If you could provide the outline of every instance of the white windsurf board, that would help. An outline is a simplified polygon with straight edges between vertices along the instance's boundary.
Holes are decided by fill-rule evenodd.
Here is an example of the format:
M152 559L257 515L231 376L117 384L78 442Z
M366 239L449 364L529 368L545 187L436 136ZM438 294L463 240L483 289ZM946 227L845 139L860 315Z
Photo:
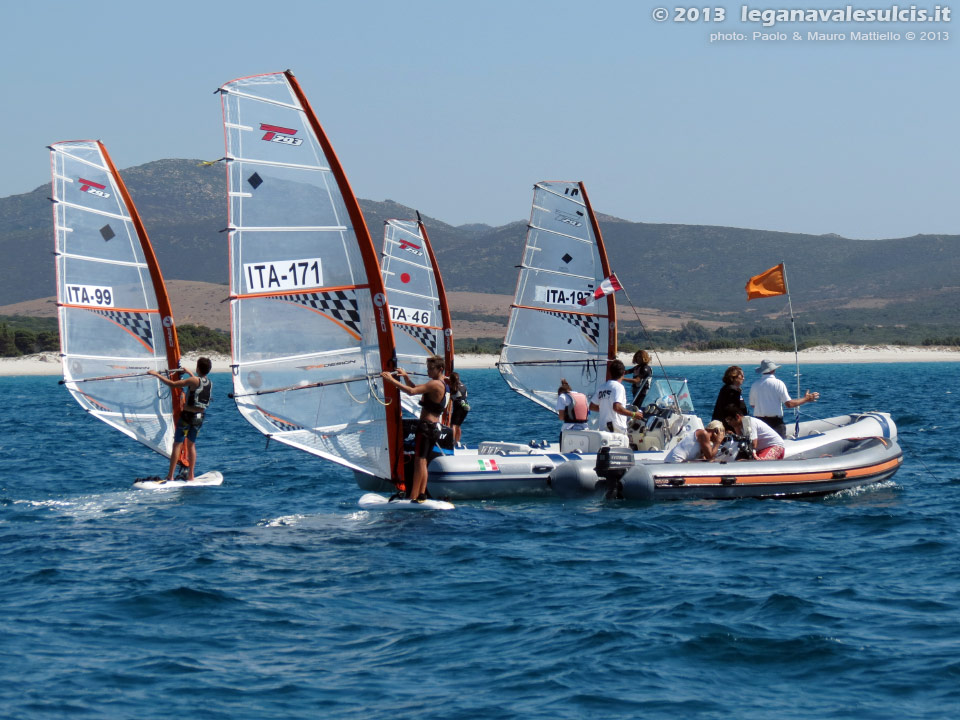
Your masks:
M415 510L451 510L456 507L450 502L439 500L427 499L420 503L414 502L408 499L397 499L391 500L375 493L367 493L359 498L359 505L362 509L372 511Z
M144 478L136 480L133 484L133 487L139 489L159 489L185 487L210 486L219 486L223 481L223 475L218 471L211 471L195 477L191 481L177 479L170 481L160 478Z

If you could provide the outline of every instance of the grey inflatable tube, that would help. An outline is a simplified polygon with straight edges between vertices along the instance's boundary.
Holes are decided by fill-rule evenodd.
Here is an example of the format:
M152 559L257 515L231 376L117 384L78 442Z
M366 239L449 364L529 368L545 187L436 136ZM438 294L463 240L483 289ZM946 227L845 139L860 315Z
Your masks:
M599 479L591 464L584 461L568 461L555 468L549 477L549 483L554 492L562 497L575 497L593 493Z
M649 469L642 465L638 465L629 469L624 475L622 479L622 491L624 499L635 501L643 501L648 502L653 500L655 484L653 477Z

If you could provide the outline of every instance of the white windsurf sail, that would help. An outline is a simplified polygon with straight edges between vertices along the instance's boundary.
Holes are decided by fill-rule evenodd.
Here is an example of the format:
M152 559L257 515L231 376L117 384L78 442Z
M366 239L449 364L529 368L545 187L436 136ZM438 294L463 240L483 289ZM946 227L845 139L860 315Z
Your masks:
M127 190L104 146L98 141L64 141L50 146L51 154L58 312L64 385L87 412L168 458L172 450L174 423L182 406L182 396L145 373L150 370L168 371L179 367L179 348L169 300L153 249Z
M395 366L392 330L377 255L358 204L328 139L295 78L289 71L235 79L220 88L225 136L229 217L231 322L234 398L242 415L264 435L361 472L389 479L402 479L399 398L392 384L384 394L379 373Z
M409 372L414 383L427 382L426 359L432 355L439 355L444 358L447 375L453 370L453 344L452 325L441 276L425 227L419 217L416 221L392 219L385 221L381 269L388 298L396 345L398 365ZM419 402L411 396L400 394L404 409L418 417L420 412Z
M573 389L590 396L606 379L608 361L616 359L617 343L615 299L612 294L594 302L593 293L610 271L599 227L582 183L545 181L535 184L531 215L507 331L498 366L502 376L515 391L554 412L560 379L566 378Z

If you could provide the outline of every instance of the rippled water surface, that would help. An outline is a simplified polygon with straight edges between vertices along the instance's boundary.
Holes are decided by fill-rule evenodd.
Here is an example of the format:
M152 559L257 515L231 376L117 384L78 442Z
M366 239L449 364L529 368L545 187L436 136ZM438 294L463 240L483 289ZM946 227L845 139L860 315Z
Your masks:
M365 514L355 507L359 492L350 473L298 451L271 444L243 421L226 395L230 378L215 375L215 401L199 439L199 470L220 469L226 477L223 487L133 491L134 477L164 472L166 461L84 414L54 378L0 378L0 658L0 705L3 717L232 718L953 718L960 715L960 418L956 392L960 364L807 365L803 384L824 394L820 403L801 408L819 417L855 410L888 410L898 423L907 462L891 482L809 501L698 501L642 506L552 499L461 502L453 513ZM509 391L494 370L464 371L472 409L464 440L555 437L555 418ZM710 413L724 368L682 368L701 412ZM792 371L777 373L795 390Z

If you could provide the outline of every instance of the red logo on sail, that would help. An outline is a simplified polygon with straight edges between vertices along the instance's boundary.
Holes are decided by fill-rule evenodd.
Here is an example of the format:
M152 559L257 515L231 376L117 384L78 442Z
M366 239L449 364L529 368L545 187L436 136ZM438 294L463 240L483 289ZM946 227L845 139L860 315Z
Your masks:
M84 192L103 198L108 198L110 197L109 193L104 192L106 186L102 184L79 177L77 181L81 184L80 191Z
M403 239L399 239L400 249L404 250L418 256L422 257L423 253L420 247L408 241Z
M304 141L300 138L292 137L297 133L296 129L287 128L264 123L260 123L260 129L265 131L265 135L261 139L265 141L289 145L292 146L299 146Z

